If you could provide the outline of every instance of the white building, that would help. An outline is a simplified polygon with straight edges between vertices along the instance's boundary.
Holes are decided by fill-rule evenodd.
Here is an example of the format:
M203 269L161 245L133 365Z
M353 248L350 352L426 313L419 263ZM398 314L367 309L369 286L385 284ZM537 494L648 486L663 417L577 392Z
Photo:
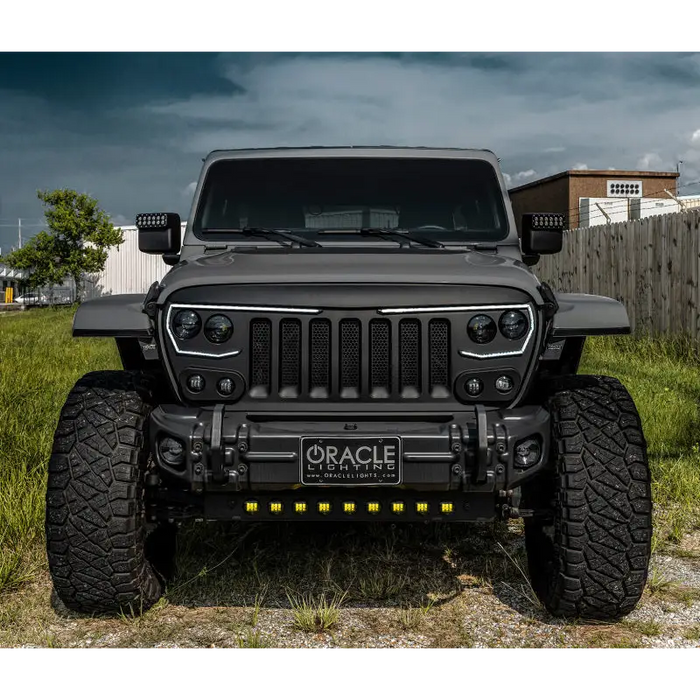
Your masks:
M8 268L0 264L0 303L3 303L5 298L5 290L9 287L13 288L15 298L18 294L19 288L23 276L21 272Z
M143 253L138 249L138 232L135 226L120 227L125 240L121 245L110 249L109 255L103 272L93 275L86 276L83 299L88 299L113 294L146 293L154 281L160 281L171 267L163 262L162 256ZM186 222L182 222L182 235L184 235Z

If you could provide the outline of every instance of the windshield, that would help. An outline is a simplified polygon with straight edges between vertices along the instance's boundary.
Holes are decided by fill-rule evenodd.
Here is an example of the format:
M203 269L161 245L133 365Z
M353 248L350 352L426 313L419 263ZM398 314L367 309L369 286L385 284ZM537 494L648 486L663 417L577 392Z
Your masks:
M224 160L213 164L208 171L193 225L194 234L203 239L234 239L241 236L236 230L251 227L287 229L302 232L311 239L322 230L336 232L339 237L364 228L395 228L419 232L422 236L448 242L496 241L507 237L508 225L499 184L494 169L488 162L474 159L382 158L292 158ZM325 235L324 243L332 236Z

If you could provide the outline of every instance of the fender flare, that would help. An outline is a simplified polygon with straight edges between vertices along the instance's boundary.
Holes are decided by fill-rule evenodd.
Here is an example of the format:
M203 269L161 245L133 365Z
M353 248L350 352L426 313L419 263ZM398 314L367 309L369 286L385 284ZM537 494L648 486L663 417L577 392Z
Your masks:
M73 337L99 337L132 338L147 340L152 339L152 328L150 319L143 311L145 295L139 294L122 294L102 297L83 302L78 308L73 319L72 333Z
M631 330L629 319L625 306L621 302L608 297L577 293L555 293L558 308L553 318L550 338L557 339L602 335L623 335L630 334Z

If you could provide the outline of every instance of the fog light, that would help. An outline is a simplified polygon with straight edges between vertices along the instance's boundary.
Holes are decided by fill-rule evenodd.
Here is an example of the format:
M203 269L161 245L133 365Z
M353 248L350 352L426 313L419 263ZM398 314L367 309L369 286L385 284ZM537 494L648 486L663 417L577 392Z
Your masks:
M217 386L218 392L222 395L226 396L230 396L234 392L235 386L234 381L230 378L226 377L219 380Z
M428 512L428 503L426 502L417 502L415 508L416 506L416 512L420 514L427 514Z
M196 374L188 377L187 381L187 385L189 390L194 393L199 393L204 389L205 385L205 379L200 375Z
M533 438L528 438L518 443L515 447L515 451L514 462L516 467L524 468L531 467L539 461L541 456L541 447L539 441Z
M396 514L402 514L405 510L405 504L402 502L393 502L392 505L392 512Z
M270 502L269 507L270 513L275 514L281 514L283 510L283 505L282 503L277 501L272 501L274 502Z
M442 502L440 505L442 514L448 514L453 512L454 506L453 508L453 503L449 502Z
M496 389L501 393L508 393L513 389L514 383L511 377L504 375L497 378L495 384Z
M330 513L331 509L331 504L328 502L319 502L318 505L318 512L325 515L326 514Z
M171 437L164 437L159 443L159 453L164 462L170 465L177 466L181 465L184 461L185 457L185 446L181 441Z
M307 511L307 506L306 502L295 502L294 505L294 509L295 513L300 514L306 513Z
M356 511L356 504L353 502L346 502L344 503L343 504L343 509L344 513L349 514L354 514Z
M245 509L246 513L253 514L258 512L259 506L259 505L257 501L248 501L246 502L245 503Z
M379 513L380 511L380 503L378 502L369 502L367 505L367 509L368 513L375 514Z
M474 377L469 379L465 382L465 390L469 396L473 397L477 396L482 392L483 388L483 382L479 379Z

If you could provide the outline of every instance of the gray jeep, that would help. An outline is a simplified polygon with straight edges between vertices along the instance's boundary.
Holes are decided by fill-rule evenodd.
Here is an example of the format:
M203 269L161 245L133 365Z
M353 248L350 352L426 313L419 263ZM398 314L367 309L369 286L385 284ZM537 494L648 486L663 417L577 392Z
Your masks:
M614 378L576 374L586 336L629 333L629 320L622 304L606 297L555 293L529 269L541 255L560 251L565 217L541 212L523 216L520 237L496 155L484 150L349 147L219 151L206 157L183 238L177 214L139 214L139 249L162 256L173 268L144 295L112 295L82 303L74 318L73 335L115 337L124 370L90 372L76 383L61 412L49 467L46 526L48 558L56 594L71 609L94 614L146 609L158 600L173 562L175 529L184 520L294 521L473 522L523 517L530 575L535 592L553 615L613 620L633 610L647 579L652 529L649 467L640 419L628 391Z

